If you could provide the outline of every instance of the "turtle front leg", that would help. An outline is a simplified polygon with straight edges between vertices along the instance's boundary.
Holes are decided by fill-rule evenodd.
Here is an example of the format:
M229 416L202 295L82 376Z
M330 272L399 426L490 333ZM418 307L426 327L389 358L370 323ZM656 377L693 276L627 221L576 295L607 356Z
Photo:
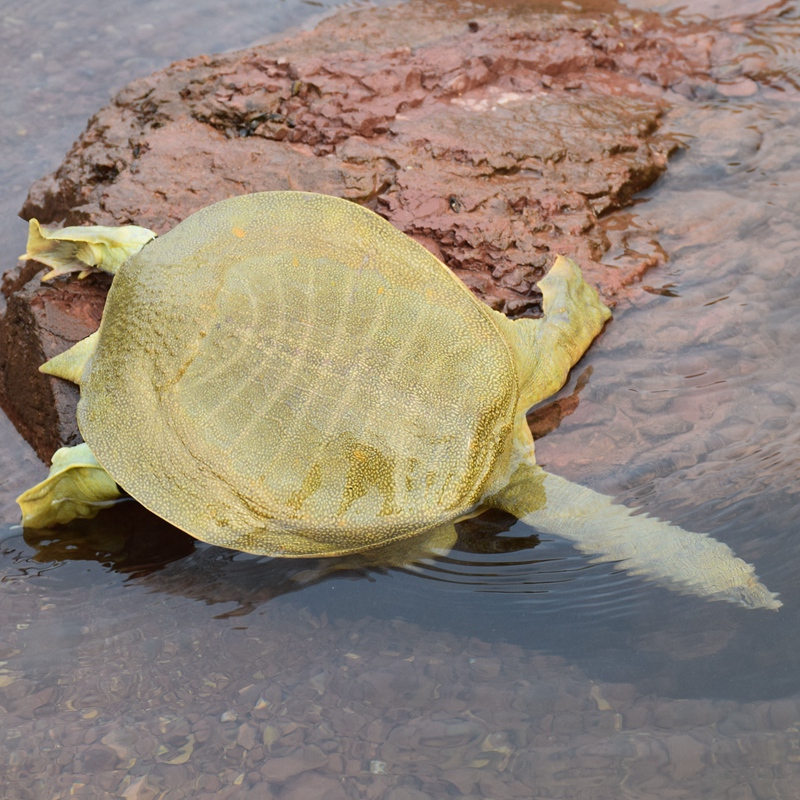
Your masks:
M505 490L489 500L488 504L502 508L538 530L568 539L580 551L593 556L592 562L618 562L621 568L683 594L692 594L726 601L750 608L778 609L782 604L758 579L752 566L736 556L728 546L707 535L686 530L645 514L636 514L610 497L546 472L535 464L523 462Z
M20 495L17 500L22 512L22 523L24 527L40 528L69 522L77 518L93 518L101 509L109 506L122 496L116 483L97 461L87 444L83 444L57 450L53 457L49 476L43 481Z
M524 318L512 321L499 312L489 311L512 350L518 375L520 395L517 411L525 412L532 406L557 392L565 384L570 370L585 352L611 316L611 312L601 300L596 289L585 281L577 264L569 258L558 256L550 271L538 284L541 291L543 316L538 319Z
M113 275L122 264L156 236L152 230L133 225L116 227L96 226L79 226L56 229L43 229L35 218L29 221L29 234L25 253L19 258L35 260L52 268L42 277L42 281L48 281L57 276L78 271L80 279L96 269L104 271Z

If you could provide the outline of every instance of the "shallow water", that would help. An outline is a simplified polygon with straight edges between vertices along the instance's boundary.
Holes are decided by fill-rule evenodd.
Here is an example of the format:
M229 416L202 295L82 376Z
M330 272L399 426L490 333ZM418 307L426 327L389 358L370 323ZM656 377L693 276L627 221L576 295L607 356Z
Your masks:
M797 305L800 300L800 96L796 91L798 16L794 5L768 23L741 23L753 35L746 55L763 55L771 87L740 98L717 96L700 105L677 102L664 125L688 145L665 175L631 210L605 220L612 246L607 263L656 238L671 258L623 308L576 370L562 397L581 389L560 426L536 442L539 461L549 470L728 543L785 602L779 613L754 612L673 594L606 565L593 565L565 542L542 536L500 514L462 524L454 553L416 570L318 575L315 564L254 558L200 545L127 502L99 520L43 536L14 530L13 494L45 472L6 423L1 430L5 541L0 543L0 783L7 798L76 797L269 797L478 797L794 798L800 790L800 610L800 547L795 536L800 443ZM53 3L34 20L4 16L4 40L18 61L4 73L2 136L6 193L1 234L7 252L22 252L24 225L10 220L32 179L56 165L89 114L119 85L176 57L246 45L320 10L316 4L238 4L220 25L207 9L159 3L136 6L141 38L122 36L118 9L77 12ZM710 3L693 5L692 11L721 18L743 8Z

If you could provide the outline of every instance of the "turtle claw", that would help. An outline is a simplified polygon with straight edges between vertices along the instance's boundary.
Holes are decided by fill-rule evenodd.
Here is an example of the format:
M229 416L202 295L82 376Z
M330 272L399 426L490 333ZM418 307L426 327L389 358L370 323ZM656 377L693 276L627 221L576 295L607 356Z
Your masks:
M156 236L152 230L133 225L117 227L95 226L78 226L51 230L42 227L35 218L29 221L29 232L26 252L19 259L31 259L51 267L50 271L42 277L42 281L49 281L56 277L77 272L80 279L98 270L114 274L122 264Z

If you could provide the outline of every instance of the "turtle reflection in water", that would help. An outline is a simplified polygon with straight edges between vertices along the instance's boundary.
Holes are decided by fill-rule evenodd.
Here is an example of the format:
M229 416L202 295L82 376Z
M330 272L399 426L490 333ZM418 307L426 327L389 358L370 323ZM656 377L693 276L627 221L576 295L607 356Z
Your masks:
M778 608L781 603L725 544L615 505L610 498L547 473L536 465L526 411L561 387L610 314L573 262L560 256L542 282L543 318L511 320L482 303L432 254L371 211L339 198L300 192L273 192L234 197L198 211L161 238L139 227L42 229L32 219L27 255L53 267L51 275L94 266L115 273L99 331L43 365L43 371L81 384L78 424L86 443L56 452L49 478L19 497L25 526L39 527L90 516L119 496L118 485L157 515L202 541L268 556L313 557L365 553L379 564L448 549L455 540L454 523L490 508L504 509L541 531L566 537L584 552L675 589L755 607Z

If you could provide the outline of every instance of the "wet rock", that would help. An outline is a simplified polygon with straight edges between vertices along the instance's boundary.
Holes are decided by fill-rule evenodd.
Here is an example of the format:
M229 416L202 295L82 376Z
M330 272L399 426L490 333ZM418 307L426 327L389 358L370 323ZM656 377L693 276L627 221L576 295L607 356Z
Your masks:
M667 737L664 743L669 753L670 767L673 776L676 781L682 781L696 774L704 769L704 756L706 749L704 745L692 736L684 734L680 734Z
M784 738L780 739L766 732L757 732L739 741L742 752L742 759L747 763L764 767L769 766L775 766L785 763L787 756L787 749L791 746Z
M348 796L338 779L314 773L308 773L299 776L290 782L282 791L280 795L282 800L307 800L311 798L318 798L322 800L348 800Z
M183 764L157 764L153 769L153 775L163 787L171 791L174 791L187 784L189 780L190 770Z
M697 96L703 86L741 95L758 86L744 68L724 69L735 54L735 41L705 27L671 22L667 28L657 15L521 14L489 9L477 17L456 9L445 15L421 0L400 7L348 10L291 39L234 53L188 59L127 86L94 117L56 172L33 185L21 214L48 224L140 224L162 233L201 207L236 194L266 190L297 189L335 194L372 208L441 257L479 298L511 316L539 314L541 297L536 285L558 252L574 257L612 305L646 269L663 262L664 254L648 233L647 252L627 245L609 267L600 261L615 236L607 217L658 178L677 143L658 134L659 121L672 98ZM62 329L51 319L65 292L86 332L96 324L98 302L91 284L60 281L46 288L30 280L30 265L5 279L8 308L0 332L0 375L7 411L45 459L59 445L79 441L74 422L75 389L35 372L41 361L80 337L75 326Z
M655 710L654 717L655 726L669 730L691 729L703 725L712 725L720 719L720 711L711 701L699 700L680 700L659 705Z
M491 680L497 678L500 673L502 662L497 658L492 658L482 657L471 660L471 666L476 677L486 680Z
M365 737L366 741L379 744L385 741L391 728L391 724L385 720L375 720L366 728Z
M57 447L82 442L75 423L75 413L78 397L77 387L67 382L38 372L38 366L96 330L99 324L109 282L100 276L82 281L61 281L44 286L36 276L17 289L14 281L7 281L3 287L9 290L5 312L0 319L0 401L11 420L43 460L48 460Z
M240 728L237 735L237 744L246 750L252 750L256 744L256 729L252 726L246 723L243 723Z
M385 796L386 800L433 800L432 795L423 792L408 786L392 788Z
M480 780L482 776L481 770L477 769L465 767L461 767L444 772L444 777L449 783L453 784L462 796L467 795L472 793Z
M452 748L462 746L474 741L481 737L485 732L480 720L475 718L471 719L442 719L438 718L424 722L417 727L418 742L422 747L431 748Z
M52 702L56 695L56 691L55 687L48 687L21 698L11 704L10 710L19 717L23 719L31 719L37 716L37 711Z
M788 698L782 700L774 701L769 704L768 717L770 724L777 730L786 730L792 727L796 727L800 718L796 701Z
M152 783L152 777L145 775L140 777L133 779L127 787L121 792L121 796L127 800L154 800L159 795L159 791Z
M221 787L221 782L217 776L206 773L199 778L199 788L213 794L217 797L216 793L220 791ZM267 788L263 787L265 800L269 799L270 795Z
M755 796L750 786L746 784L742 784L731 788L730 788L725 796L725 800L755 800Z
M291 755L283 757L269 759L261 768L261 774L266 780L281 782L307 771L316 769L326 764L329 757L316 746L310 746L301 748Z
M84 769L93 773L106 771L115 769L117 765L118 761L117 755L111 748L102 746L92 746L83 753L82 760Z
M367 722L366 717L351 710L336 709L329 719L330 725L338 735L347 735L354 734L361 730Z

